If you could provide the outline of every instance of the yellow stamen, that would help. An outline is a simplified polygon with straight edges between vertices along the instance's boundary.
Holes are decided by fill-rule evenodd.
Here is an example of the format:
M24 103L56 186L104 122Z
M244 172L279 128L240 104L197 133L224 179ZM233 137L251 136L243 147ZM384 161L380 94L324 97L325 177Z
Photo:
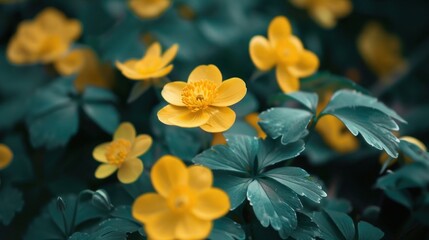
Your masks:
M210 104L212 104L217 94L217 85L213 82L209 80L204 80L196 82L188 83L186 87L183 88L181 96L182 96L182 102L193 112L195 112L206 109Z
M111 164L119 166L123 165L122 164L126 159L131 148L131 142L127 140L123 139L119 139L114 141L107 147L106 151L106 155L107 161Z

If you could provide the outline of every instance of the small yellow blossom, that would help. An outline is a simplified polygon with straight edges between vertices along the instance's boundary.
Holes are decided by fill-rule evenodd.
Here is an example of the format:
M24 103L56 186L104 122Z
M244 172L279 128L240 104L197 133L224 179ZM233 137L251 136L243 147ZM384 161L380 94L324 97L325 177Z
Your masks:
M144 228L150 239L205 239L210 233L213 225L212 221L226 214L230 207L229 197L223 190L212 187L213 177L211 170L205 167L196 165L188 167L179 159L173 156L167 155L157 161L153 167L151 173L151 181L157 193L146 193L137 198L133 204L132 209L132 214L134 218L144 224Z
M389 75L404 68L406 64L401 54L401 45L398 37L385 31L381 25L375 22L371 22L366 25L358 38L357 44L359 52L366 63L380 78L382 80L386 79Z
M158 79L163 77L167 75L172 71L173 67L170 63L176 55L178 50L178 45L176 44L172 45L162 56L161 51L162 51L160 43L156 42L151 44L148 49L144 56L140 59L131 59L123 63L119 62L115 62L117 67L127 78L134 80L139 80L148 81L154 79Z
M5 169L11 162L13 158L13 154L10 148L4 144L0 144L0 170Z
M270 71L275 65L276 69L276 77L279 85L283 92L288 93L300 90L300 85L299 78L310 76L312 74L316 71L319 65L319 60L315 54L305 49L300 39L293 35L290 23L286 17L278 16L271 21L268 30L268 39L259 35L252 38L250 42L249 49L250 55L253 62L258 69L262 71Z
M143 170L143 163L138 157L144 154L150 147L152 143L152 139L149 135L143 134L136 136L136 132L134 127L131 123L125 122L120 125L114 134L113 141L101 144L96 147L93 152L93 157L98 161L102 163L97 169L95 173L96 178L102 179L106 178L118 170L117 176L120 182L125 183L131 183L137 180Z
M155 18L159 16L170 6L171 2L171 0L130 0L129 3L130 8L135 14L144 19L146 19Z
M350 0L291 0L291 3L300 8L307 9L312 18L320 25L325 28L331 28L335 27L338 18L344 17L350 14L352 10L352 4Z
M169 104L158 112L158 119L165 124L169 125L173 125L186 128L199 127L205 131L210 132L222 132L228 130L234 123L236 116L234 111L228 107L242 100L247 91L245 83L242 79L236 77L228 79L222 82L222 75L219 69L214 65L200 65L193 70L189 76L187 82L177 81L166 84L161 93L163 97Z
M79 37L81 33L81 25L79 21L72 19L70 20L65 17L64 14L53 8L47 8L36 16L36 18L32 21L25 21L21 22L16 33L11 39L7 48L7 55L8 59L11 63L18 64L49 63L57 59L66 53L71 43Z
M325 115L318 120L315 129L319 133L326 144L330 147L337 152L342 153L347 153L355 151L359 148L359 142L357 138L347 130L345 125L338 119L334 116L330 115ZM321 112L329 102L329 101L333 93L326 93L319 104L317 108L317 113Z
M88 85L105 88L111 88L113 79L109 74L111 69L109 69L101 64L95 52L89 48L80 48L70 51L68 54L54 62L54 66L57 71L62 75L78 74L74 83L78 92L82 92Z
M427 152L427 147L419 140L413 137L409 136L405 136L400 138L398 138L402 141L406 141L415 145L423 151ZM383 165L389 158L389 156L384 152L380 155L379 160L380 164ZM409 156L403 155L402 154L405 163L412 163L413 161ZM389 163L389 167L397 162L397 158L395 159L394 159Z

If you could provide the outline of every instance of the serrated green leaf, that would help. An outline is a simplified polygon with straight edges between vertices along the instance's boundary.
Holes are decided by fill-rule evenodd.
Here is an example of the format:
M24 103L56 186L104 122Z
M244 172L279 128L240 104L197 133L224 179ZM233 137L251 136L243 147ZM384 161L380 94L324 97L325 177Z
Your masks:
M313 114L307 111L298 109L284 108L272 108L268 110L263 112L259 115L260 121L259 123L262 128L271 138L276 139L281 137L281 143L285 145L292 142L295 142L305 137L309 133L307 127L311 120L313 116Z
M16 213L21 211L24 205L24 202L22 194L19 190L15 188L8 184L3 184L1 185L0 186L0 221L5 225L9 225L12 221L15 216Z
M319 203L322 198L328 195L323 191L321 186L316 182L310 179L309 174L304 170L300 168L296 167L283 167L281 168L277 168L269 171L263 174L264 176L272 179L289 188L293 191L300 196L305 197L315 202Z
M221 172L214 172L215 180L215 186L217 186L224 190L228 195L230 200L231 206L231 210L236 208L246 199L246 195L248 187L252 180L248 178L245 178Z
M287 94L283 94L273 97L277 100L283 100L283 101L292 99L293 100L297 101L300 103L314 114L316 113L316 110L318 102L318 95L315 93L309 92L297 91Z
M116 129L119 124L120 118L119 114L117 110L114 105L116 101L115 95L109 91L105 89L92 87L86 87L83 94L83 98L84 102L82 107L85 113L99 126L108 133L113 133Z
M371 224L364 221L360 221L358 224L358 240L378 240L382 238L383 238L384 234L381 230Z
M406 156L411 158L412 160L417 161L428 161L429 163L429 153L421 149L417 146L416 145L405 140L401 140L399 144L400 152L401 152Z
M297 217L295 209L302 207L301 203L296 194L289 189L278 183L271 180L259 179L252 182L248 187L247 198L252 206L256 216L264 227L270 226L276 230L280 230L286 233L291 233L297 226Z
M404 166L398 170L394 172L381 177L377 180L376 187L385 190L398 190L408 188L412 188L416 187L421 188L425 188L429 183L429 174L427 174L429 171L429 163L424 161L417 161L410 164Z
M321 231L321 239L338 240L350 240L354 239L354 235L353 237L348 239L344 237L340 229L339 228L331 218L325 211L320 211L322 212L315 212L313 216L313 218L316 223ZM337 216L338 215L342 216L341 219L348 218L347 214L337 212ZM351 218L350 221L346 221L351 222Z
M316 239L316 237L320 236L320 230L315 222L308 216L302 213L298 212L297 213L298 224L297 226L291 234L290 234L288 239L303 240L312 240ZM286 238L288 236L282 236L282 232L280 230L280 235L282 238Z
M290 143L286 145L281 145L280 141L276 141L271 139L266 139L264 140L259 140L259 150L257 154L258 164L258 172L260 172L267 167L283 161L291 159L299 155L304 149L304 141L300 140L299 141Z
M328 72L319 72L309 77L300 80L301 84L301 89L305 91L315 92L318 91L324 92L327 91L333 91L341 89L353 89L364 93L368 93L368 90L355 83L355 82L342 76L335 75Z
M384 150L391 156L396 158L398 154L397 150L399 141L396 136L392 134L392 131L400 129L399 128L395 121L387 115L376 109L370 107L354 106L350 106L348 107L332 109L328 108L321 114L329 114L333 115L342 121L352 134L356 136L360 133L368 144L380 150Z
M71 137L75 135L78 129L79 124L78 103L72 98L76 93L73 84L73 76L71 77L56 79L54 83L40 91L36 92L31 104L30 111L27 117L26 122L29 129L30 139L33 146L38 147L44 146L48 148L52 148L65 145Z
M244 231L240 225L232 220L226 217L224 217L214 221L214 225L212 230L209 236L208 235L208 239L215 240L244 240L246 236Z
M75 233L71 235L68 239L69 240L91 240L91 235L87 233L79 232L75 232Z

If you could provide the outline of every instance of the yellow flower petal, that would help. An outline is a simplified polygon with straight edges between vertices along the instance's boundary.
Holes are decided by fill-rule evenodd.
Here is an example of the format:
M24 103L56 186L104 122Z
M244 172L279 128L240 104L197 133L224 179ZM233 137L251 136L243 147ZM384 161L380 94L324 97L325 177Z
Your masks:
M313 53L309 51L305 50L301 53L301 55L298 61L295 65L289 66L288 65L287 69L290 74L299 78L302 77L306 77L314 73L317 69L319 65L319 61L317 56Z
M131 158L126 160L125 160L118 170L118 172L117 176L120 182L126 184L131 183L135 181L139 178L142 173L143 169L143 165L142 161L138 158Z
M148 151L152 144L152 139L149 135L145 134L140 134L142 135L138 135L135 140L132 148L129 154L129 156L133 158L142 155Z
M192 209L192 213L199 218L206 220L213 220L220 217L224 215L229 211L230 205L229 198L227 194L223 190L215 188L210 188L198 194L196 204Z
M169 48L169 49L165 51L161 59L161 66L163 67L167 65L173 60L177 53L179 48L178 44L174 44L174 45Z
M176 116L184 114L189 111L186 107L179 107L171 105L167 105L158 111L157 116L160 121L165 124L170 125L174 125L168 120Z
M189 182L189 186L198 191L202 191L207 189L211 187L213 183L213 175L211 170L206 167L194 165L188 168Z
M169 210L166 200L161 195L154 193L147 193L138 197L134 202L132 206L132 216L139 221L143 223L149 222L152 219Z
M84 63L84 58L82 50L78 49L70 52L65 56L55 61L54 64L55 69L62 75L69 75L78 72L82 67Z
M7 146L3 144L0 144L0 170L6 168L11 162L13 158L13 154L10 148Z
M100 162L106 163L107 162L106 155L106 147L110 145L110 143L104 143L95 147L92 154L94 159Z
M213 133L213 137L211 142L211 146L220 145L224 145L226 144L226 140L222 133L220 132L215 132L217 133Z
M243 99L246 94L247 90L245 82L242 79L238 78L231 78L227 80L226 80L219 86L217 91L218 93L214 101L211 105L213 106L224 107L230 106L238 102Z
M163 88L162 92L161 93L162 97L169 103L178 106L185 106L185 105L182 101L182 96L181 96L183 88L187 86L187 82L178 81L174 81L176 82L171 82L166 84Z
M130 0L129 3L130 8L140 17L143 18L154 18L158 16L168 8L170 4L170 0L159 0L155 1L151 0Z
M208 80L213 81L216 85L220 85L222 82L222 75L219 69L214 65L201 65L197 67L190 73L190 74L188 78L188 83L195 82L203 80Z
M333 12L326 8L322 7L317 7L319 8L315 8L311 9L310 14L322 27L329 29L335 27L337 20L336 22L336 18Z
M167 75L172 71L173 67L173 65L169 65L166 67L161 69L154 72L147 73L143 74L140 75L140 80L145 79L155 79L163 77Z
M276 71L276 78L279 85L281 89L284 93L290 93L296 91L298 91L300 87L300 83L297 77L293 76L287 71L285 66L277 66Z
M117 166L109 164L102 164L96 169L95 176L96 178L101 179L106 178L115 172L118 168Z
M177 227L178 223L182 220L182 215L175 214L169 211L166 211L152 219L144 225L145 231L148 235L148 239L157 239L164 240L177 239L176 232Z
M161 46L159 42L155 42L151 44L147 50L144 56L145 59L149 59L158 58L161 56Z
M136 136L136 132L134 127L131 123L127 122L122 122L115 132L114 135L113 139L115 140L119 139L123 139L133 142Z
M151 171L151 177L152 183L156 191L164 197L168 197L168 195L173 187L177 185L188 185L188 174L186 166L179 158L169 155L165 155L158 160L154 165Z
M271 69L274 65L276 62L276 56L274 50L266 38L262 36L254 36L251 40L249 46L249 50L250 56L252 61L259 70L263 71L267 71Z
M358 139L345 129L345 125L337 118L331 115L325 115L317 122L316 129L319 133L326 144L330 147L337 152L342 153L347 153L352 152L358 149L359 145Z
M205 110L201 110L196 112L192 112L189 110L185 111L184 112L184 113L177 116L173 116L167 120L174 125L185 128L189 128L198 127L207 123L211 117L209 113Z
M140 80L144 79L141 74L136 71L131 67L130 68L131 64L133 66L136 64L137 60L133 59L123 63L117 61L115 64L117 68L121 71L123 75L130 79L135 80Z
M178 222L176 228L176 238L179 239L206 239L209 235L212 228L212 222L207 220L203 220L196 217L191 214L184 214Z
M275 43L279 40L284 39L291 35L291 30L292 32L291 26L289 21L286 17L282 16L276 16L271 22L268 29L268 37L270 41L271 42Z
M210 112L210 118L207 123L201 126L200 126L204 131L211 132L223 132L227 130L234 124L236 116L234 111L228 107L211 107L207 110Z

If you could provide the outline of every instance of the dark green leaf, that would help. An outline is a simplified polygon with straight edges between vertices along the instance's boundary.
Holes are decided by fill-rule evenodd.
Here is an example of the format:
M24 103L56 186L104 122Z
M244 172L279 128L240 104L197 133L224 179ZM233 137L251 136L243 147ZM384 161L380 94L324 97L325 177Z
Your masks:
M364 221L360 221L358 224L358 240L377 240L381 239L384 235L384 233L379 229L368 223Z
M224 217L215 221L214 224L213 228L208 238L208 239L215 240L244 240L245 238L245 233L239 224L230 219L226 217Z
M146 81L139 81L135 83L132 88L129 96L127 100L127 103L131 103L135 101L136 100L148 90L151 85L150 86L150 82Z
M21 211L24 205L23 197L21 191L11 186L12 185L2 183L0 186L0 221L5 225L9 225L12 221L16 213Z
M235 111L237 118L241 118L253 112L257 111L259 104L257 100L253 94L249 91L248 91L245 96L241 101L236 104L234 104L231 108Z
M300 196L305 197L315 202L319 203L322 198L328 195L323 191L321 186L316 182L311 179L309 174L304 170L300 168L296 167L283 167L281 168L276 168L265 173L263 175L272 179L289 188L293 191Z
M401 140L399 144L400 151L406 156L411 158L412 160L417 161L429 161L429 153L421 149L417 146L416 145L405 140Z
M260 121L259 123L262 128L271 138L276 139L281 137L281 143L285 145L292 142L295 142L305 137L308 133L307 126L310 122L312 118L313 114L307 111L298 109L284 108L272 108L268 110L263 112L259 115Z
M276 99L283 100L289 100L291 99L299 102L300 103L314 114L316 113L316 110L318 102L318 95L315 93L296 91L298 92L294 92L287 94L282 94L275 97Z
M246 199L246 195L248 187L248 185L253 181L250 179L232 175L230 174L219 172L215 172L215 185L226 191L229 197L231 205L231 209L235 209L236 208Z
M278 141L270 139L263 140L259 140L259 150L257 154L258 164L258 172L261 172L265 168L272 165L280 162L286 160L293 158L299 155L304 149L304 141L300 140L299 141L290 143L286 145L283 145Z
M429 171L429 162L423 161L418 161L404 166L398 170L392 173L386 175L382 177L377 180L376 187L385 190L396 190L408 188L412 188L416 187L425 188L429 183L429 174L427 174Z
M297 213L298 224L297 226L290 235L288 239L303 240L312 240L319 236L320 236L320 230L315 222L308 216L302 213L298 212ZM281 231L279 232L282 237L282 238L286 238L288 236L282 236L282 232Z
M83 104L83 109L86 114L98 125L105 131L108 133L113 133L116 129L119 124L120 118L118 112L113 104L116 102L116 98L113 93L107 90L100 88L90 87L86 87L83 96L84 103Z
M368 91L359 85L352 81L342 76L338 76L327 72L319 72L309 77L300 80L301 84L301 90L313 92L319 91L323 92L328 91L333 91L341 89L352 89L356 90L360 92L367 93Z

